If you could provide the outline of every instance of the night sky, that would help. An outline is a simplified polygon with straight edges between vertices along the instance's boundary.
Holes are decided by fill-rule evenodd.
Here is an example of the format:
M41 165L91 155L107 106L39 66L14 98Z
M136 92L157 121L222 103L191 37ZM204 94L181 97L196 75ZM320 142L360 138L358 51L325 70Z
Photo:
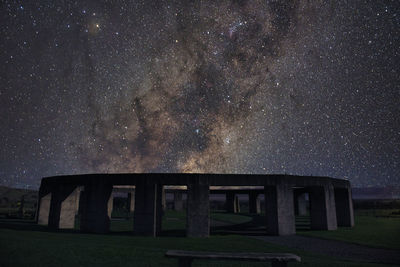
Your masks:
M99 172L190 172L316 175L350 179L353 186L373 186L400 185L400 47L400 1L240 1L149 1L3 1L0 5L0 141L0 185L37 188L43 176Z

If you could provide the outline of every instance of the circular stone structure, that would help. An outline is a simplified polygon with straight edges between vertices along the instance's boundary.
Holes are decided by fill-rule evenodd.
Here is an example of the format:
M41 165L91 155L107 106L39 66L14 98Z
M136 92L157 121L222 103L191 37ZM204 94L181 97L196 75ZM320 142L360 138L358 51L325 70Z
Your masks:
M186 190L175 190L174 195L175 208L182 208L182 193L186 194L187 221L186 232L188 237L208 237L210 230L210 213L209 202L210 186L235 186L238 190L219 190L218 193L225 193L226 197L228 210L235 211L236 194L249 194L249 212L254 213L259 212L258 194L263 194L265 199L266 229L266 234L273 235L288 235L295 234L295 213L304 213L305 207L304 203L308 201L304 196L307 192L309 201L311 229L322 230L336 230L338 226L354 227L354 220L350 182L347 180L325 177L281 175L214 174L153 173L139 174L134 174L93 174L47 177L42 179L39 192L37 219L37 224L46 225L52 229L74 228L75 215L80 211L80 229L85 232L104 233L109 231L112 203L112 192L114 187L123 186L129 191L128 199L131 209L134 213L133 230L134 234L156 236L161 230L161 223L164 194L163 186L186 186ZM258 187L258 189L242 189L246 186Z

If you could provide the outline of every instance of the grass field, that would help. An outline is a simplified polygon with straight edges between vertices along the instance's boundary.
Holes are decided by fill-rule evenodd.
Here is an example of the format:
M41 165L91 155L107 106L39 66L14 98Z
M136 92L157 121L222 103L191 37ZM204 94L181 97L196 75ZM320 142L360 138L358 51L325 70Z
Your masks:
M294 253L302 257L302 264L291 263L289 266L386 266L390 265L369 264L328 257L291 249L271 244L245 236L233 235L215 235L205 239L164 236L155 238L134 236L126 233L132 230L132 220L113 220L111 226L112 233L106 235L84 234L73 231L48 232L46 228L32 223L34 222L2 220L0 224L0 266L122 266L177 266L177 261L173 259L166 259L163 255L169 249L198 250L207 251L258 252L289 252ZM385 236L394 235L400 222L398 218L377 218L370 216L361 216L356 219L358 224L353 230L345 229L329 232L304 231L300 234L319 235L337 232L348 231L342 236L353 237L342 240L352 239L357 237L361 240L364 234L368 234L373 229L385 232ZM166 213L163 223L163 228L166 232L175 230L184 232L185 222L185 214L171 211ZM215 220L220 220L226 223L238 224L247 222L252 218L243 214L238 215L218 213L213 213L211 217ZM194 261L193 266L266 266L260 263L240 262ZM369 239L373 238L378 239L377 235L371 235ZM327 235L326 238L336 238Z
M21 231L5 229L0 229L1 266L111 266L177 266L176 260L163 258L164 253L169 249L176 249L210 251L222 251L243 252L247 251L256 252L292 252L302 257L303 264L299 266L381 266L376 264L369 264L344 261L292 250L242 236L213 236L207 239L199 239L179 237L162 237L154 238L114 235L98 235L67 233L55 233L35 231ZM195 261L195 266L264 266L256 263L231 262ZM290 266L297 266L295 263Z
M355 226L352 228L340 228L335 231L297 231L297 234L322 238L332 239L370 246L373 247L378 247L396 249L400 249L400 216L389 216L390 212L386 210L376 211L363 211L357 212L357 216L355 216Z

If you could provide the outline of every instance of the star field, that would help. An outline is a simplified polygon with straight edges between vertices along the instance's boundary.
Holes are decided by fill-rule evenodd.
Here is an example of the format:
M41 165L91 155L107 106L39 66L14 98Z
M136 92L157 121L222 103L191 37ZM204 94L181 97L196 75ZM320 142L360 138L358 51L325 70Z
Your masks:
M228 173L279 173L326 176L349 179L354 186L400 185L400 115L399 50L400 11L398 1L337 1L333 2L292 0L280 1L178 1L39 1L3 1L1 5L0 79L0 184L22 187L37 187L42 177L51 175L102 172L197 172Z

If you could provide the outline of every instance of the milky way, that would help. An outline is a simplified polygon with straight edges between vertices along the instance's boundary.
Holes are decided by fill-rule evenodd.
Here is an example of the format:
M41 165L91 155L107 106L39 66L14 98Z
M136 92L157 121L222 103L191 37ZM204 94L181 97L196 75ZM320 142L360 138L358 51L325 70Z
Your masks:
M395 1L382 3L360 1L349 4L318 1L164 1L123 3L115 1L88 1L66 4L62 2L5 2L1 7L1 30L4 37L1 41L1 125L0 134L2 138L0 172L3 184L36 186L42 176L94 172L188 172L237 173L284 173L304 175L322 175L349 179L356 185L400 185L399 151L400 145L398 58L400 16Z

